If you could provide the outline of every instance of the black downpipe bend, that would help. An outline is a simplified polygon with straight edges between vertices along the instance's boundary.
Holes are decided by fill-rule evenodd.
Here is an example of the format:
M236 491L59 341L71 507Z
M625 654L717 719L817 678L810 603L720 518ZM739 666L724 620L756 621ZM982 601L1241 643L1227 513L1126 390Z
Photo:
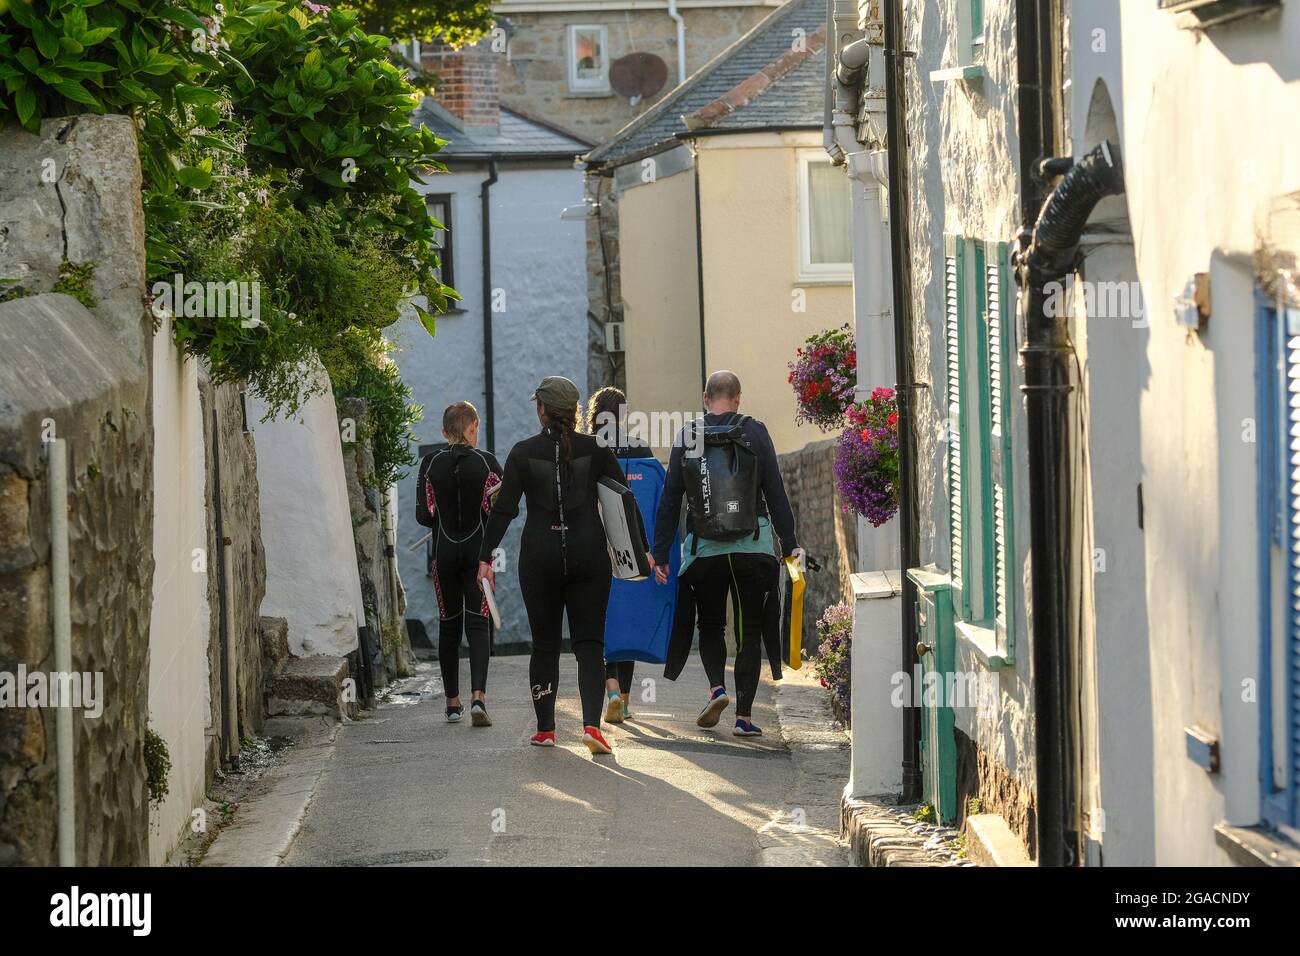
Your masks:
M914 399L917 387L914 371L912 284L910 240L910 199L907 184L905 117L906 59L902 50L902 0L889 0L884 19L884 55L886 59L886 110L890 224L892 297L897 382L895 392L898 406L900 493L899 519L900 561L902 566L901 659L903 674L914 675L918 664L916 645L917 590L906 572L920 565L916 468L917 452ZM920 751L921 713L917 706L903 706L902 803L912 803L920 801L922 790Z
M1077 263L1079 242L1088 219L1100 200L1125 191L1117 146L1104 142L1068 170L1044 203L1026 247L1017 251L1017 276L1021 291L1024 336L1020 352L1027 419L1031 540L1031 627L1035 716L1037 853L1039 866L1073 866L1079 863L1079 747L1071 714L1078 694L1072 662L1070 583L1073 578L1070 397L1072 348L1068 334L1068 314L1048 315L1047 306L1053 284L1065 282Z
M481 212L482 276L482 314L484 349L484 399L485 447L491 454L496 452L495 437L493 343L492 334L492 284L490 224L490 189L498 180L497 158L493 156L488 159L488 177L482 181L480 190Z

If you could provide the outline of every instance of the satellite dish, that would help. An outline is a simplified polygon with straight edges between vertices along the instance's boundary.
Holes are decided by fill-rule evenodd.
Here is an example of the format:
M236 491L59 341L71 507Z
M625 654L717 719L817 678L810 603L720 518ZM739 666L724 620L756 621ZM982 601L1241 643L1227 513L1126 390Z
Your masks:
M610 65L609 78L612 87L620 95L639 100L653 96L664 88L668 75L667 65L658 55L642 52L635 52L617 59Z

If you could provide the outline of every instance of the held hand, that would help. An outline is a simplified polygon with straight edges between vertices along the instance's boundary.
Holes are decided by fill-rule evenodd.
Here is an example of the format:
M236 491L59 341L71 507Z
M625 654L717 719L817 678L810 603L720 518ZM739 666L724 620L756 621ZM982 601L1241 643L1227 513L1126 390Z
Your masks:
M665 585L668 583L669 571L668 567L664 565L659 565L654 568L655 574L655 578L658 584Z
M477 580L481 585L485 580L489 586L495 591L494 573L490 562L480 562L477 574Z

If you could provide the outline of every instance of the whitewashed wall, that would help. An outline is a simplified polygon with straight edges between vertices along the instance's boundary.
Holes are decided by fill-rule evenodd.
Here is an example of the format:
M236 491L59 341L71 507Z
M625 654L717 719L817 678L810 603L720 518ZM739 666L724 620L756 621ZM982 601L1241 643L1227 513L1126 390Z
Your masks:
M512 444L538 431L535 410L528 397L539 380L547 374L565 375L584 388L587 375L587 317L586 236L584 223L559 219L563 207L582 203L582 176L570 166L545 167L502 164L498 182L491 187L492 283L505 310L493 314L496 453L503 465ZM402 376L424 408L424 422L414 429L423 443L440 442L442 409L456 400L467 399L485 413L482 314L482 268L479 191L487 170L478 169L431 176L421 188L426 193L453 193L454 279L464 312L439 317L437 338L431 339L415 319L404 320L394 330ZM427 532L413 520L415 468L399 485L404 511L398 526L400 568L408 599L407 617L421 619L436 642L438 613L435 597L425 572L423 547L411 553L410 546ZM506 537L507 572L499 579L503 625L498 641L528 641L529 635L514 562L523 521L522 513ZM486 447L486 428L480 428L480 447Z
M944 389L946 380L943 265L945 232L974 239L1013 242L1019 226L1019 150L1015 111L1016 75L1013 6L1008 0L985 4L985 81L977 87L954 81L932 82L930 72L955 66L956 5L945 0L907 4L906 49L920 51L908 73L911 215L917 380L931 385L917 394L920 563L950 570L946 461ZM1028 631L1029 509L1024 408L1018 400L1012 407L1009 425L1013 436L1016 609L1016 659L1014 667L998 670L995 705L982 715L973 707L955 708L955 724L1027 794L1035 789L1033 717ZM972 646L957 640L956 670L981 674L987 670ZM1018 813L1023 826L1025 808L989 806L985 809ZM1013 394L1019 396L1020 371L1012 368Z
M1300 252L1298 237L1280 230L1283 209L1297 205L1284 197L1300 190L1300 127L1281 118L1300 116L1300 5L1284 4L1281 13L1199 33L1178 28L1179 18L1149 4L1123 3L1124 138L1129 203L1138 269L1150 314L1145 387L1141 402L1147 593L1152 683L1156 863L1163 864L1219 864L1228 859L1214 842L1213 826L1221 821L1249 824L1259 819L1259 708L1243 698L1243 681L1258 680L1256 470L1257 446L1242 440L1244 420L1254 417L1254 282L1251 258L1266 239L1293 253ZM1175 324L1173 302L1196 272L1211 273L1213 314L1205 332L1197 335ZM1220 739L1222 770L1213 776L1186 758L1184 728L1197 723Z
M207 579L204 436L195 360L185 360L173 344L169 323L154 335L152 406L155 438L153 470L154 492L154 554L153 603L150 621L149 708L151 728L166 741L171 762L168 797L150 813L149 854L151 865L161 865L187 829L191 810L202 803L205 787L205 727L211 711L207 650L210 611L207 599Z
M261 615L288 619L289 650L296 656L324 655L343 656L358 648L358 628L365 622L336 408L331 391L313 396L296 415L262 422L266 405L250 393L248 415L257 448L263 543L266 555L267 577Z

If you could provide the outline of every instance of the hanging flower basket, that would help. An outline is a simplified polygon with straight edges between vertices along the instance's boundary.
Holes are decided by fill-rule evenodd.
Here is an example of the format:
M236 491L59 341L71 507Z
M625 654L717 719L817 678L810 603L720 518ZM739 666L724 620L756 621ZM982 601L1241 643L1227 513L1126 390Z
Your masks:
M795 393L798 405L796 424L815 424L825 432L843 426L845 410L851 404L857 383L857 358L852 330L846 326L814 335L796 353L797 359L789 364L790 373L788 379Z
M849 426L841 436L833 467L836 484L847 510L851 510L867 520L876 528L882 525L897 513L899 501L898 416L896 399L892 388L876 388L867 400L846 410Z

